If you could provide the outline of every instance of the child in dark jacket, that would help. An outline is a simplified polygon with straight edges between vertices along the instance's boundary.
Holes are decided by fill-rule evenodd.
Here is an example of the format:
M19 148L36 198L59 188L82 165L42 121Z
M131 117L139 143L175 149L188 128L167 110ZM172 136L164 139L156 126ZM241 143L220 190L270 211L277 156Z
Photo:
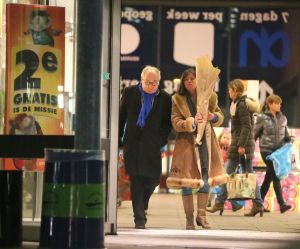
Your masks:
M273 188L274 188L278 204L280 205L280 212L284 213L293 207L285 201L283 197L281 185L280 180L276 175L274 169L273 162L266 158L275 151L286 143L291 141L291 137L289 135L286 116L281 112L281 108L282 100L280 96L276 95L272 95L267 97L265 105L262 112L257 118L254 131L255 135L255 139L259 138L260 151L262 158L266 165L266 174L263 182L261 188L261 196L263 201L270 187L271 181L273 184ZM265 213L270 210L264 209Z

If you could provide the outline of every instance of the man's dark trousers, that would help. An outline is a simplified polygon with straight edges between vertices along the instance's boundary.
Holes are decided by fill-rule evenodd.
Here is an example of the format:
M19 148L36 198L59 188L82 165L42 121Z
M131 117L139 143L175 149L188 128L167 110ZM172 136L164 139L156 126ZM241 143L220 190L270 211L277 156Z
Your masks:
M149 208L148 207L149 200L156 187L159 183L160 179L153 178L142 176L130 176L130 186L131 190L132 204L134 215L134 221L136 225L145 225L147 221L146 215L145 214L145 210Z

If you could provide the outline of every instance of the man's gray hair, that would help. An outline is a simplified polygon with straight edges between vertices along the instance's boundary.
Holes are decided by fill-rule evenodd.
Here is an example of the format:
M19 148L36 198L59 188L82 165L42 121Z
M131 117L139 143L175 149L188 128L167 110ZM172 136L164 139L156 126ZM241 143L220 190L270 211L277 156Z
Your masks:
M146 66L145 66L141 73L141 77L143 80L148 72L153 72L157 74L159 81L161 78L161 73L159 69L153 66L148 66L150 65Z

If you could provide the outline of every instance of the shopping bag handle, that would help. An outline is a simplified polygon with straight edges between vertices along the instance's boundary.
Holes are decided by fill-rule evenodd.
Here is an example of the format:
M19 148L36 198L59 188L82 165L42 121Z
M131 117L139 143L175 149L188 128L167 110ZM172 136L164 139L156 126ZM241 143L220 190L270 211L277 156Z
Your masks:
M233 175L236 174L238 174L240 169L241 169L242 173L246 174L246 177L248 177L248 172L246 169L244 173L243 171L243 166L241 165L244 165L245 170L247 167L246 168L247 161L247 157L245 153L244 155L240 155L239 158L239 162L238 166L237 166L235 171Z

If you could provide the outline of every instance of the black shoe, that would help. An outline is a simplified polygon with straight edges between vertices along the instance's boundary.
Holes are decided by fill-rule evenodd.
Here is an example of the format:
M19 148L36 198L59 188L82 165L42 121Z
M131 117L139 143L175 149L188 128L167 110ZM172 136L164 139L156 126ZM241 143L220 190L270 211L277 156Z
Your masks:
M135 224L135 229L145 229L145 224Z
M206 212L207 211L211 213L214 213L218 211L220 211L219 215L222 215L224 210L224 204L219 204L215 203L213 206L206 208Z
M280 206L280 212L283 213L284 213L290 209L291 209L291 205L288 204L284 204Z
M270 212L270 210L265 208L264 207L263 212Z
M117 200L117 207L120 207L122 205L122 201L119 197Z
M262 216L263 218L263 210L264 210L263 206L258 206L258 205L253 203L252 209L247 213L244 214L244 216L248 216L253 217L257 214L259 213L261 218Z

